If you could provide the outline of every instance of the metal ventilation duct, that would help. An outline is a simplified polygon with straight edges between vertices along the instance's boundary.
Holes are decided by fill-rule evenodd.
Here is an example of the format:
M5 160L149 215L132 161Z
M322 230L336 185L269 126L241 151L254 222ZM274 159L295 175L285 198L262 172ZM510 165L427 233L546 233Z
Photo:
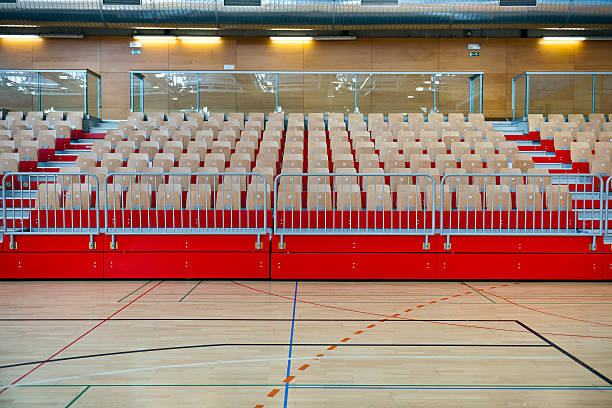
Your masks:
M204 26L231 29L242 28L263 29L289 27L313 28L323 30L384 30L474 28L530 28L553 27L583 27L593 29L611 28L612 24L612 0L538 0L536 7L500 7L499 0L459 0L451 1L431 0L425 1L407 0L389 1L365 1L363 6L359 0L261 0L261 6L225 6L225 0L142 0L140 5L106 4L101 0L18 0L15 4L0 3L0 24L31 24L61 26L125 27L140 26L162 26L191 27ZM242 4L257 4L247 1Z

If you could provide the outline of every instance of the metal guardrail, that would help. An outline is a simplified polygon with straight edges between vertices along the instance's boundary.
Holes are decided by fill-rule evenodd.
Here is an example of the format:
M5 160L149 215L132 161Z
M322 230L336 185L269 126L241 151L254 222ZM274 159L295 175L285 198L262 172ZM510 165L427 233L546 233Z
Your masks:
M442 179L440 192L441 196L440 213L440 234L448 237L452 235L542 235L549 236L570 235L575 236L579 235L596 237L603 234L604 214L604 184L600 175L588 174L522 174L474 173L472 174L446 175Z
M114 243L114 235L139 234L251 234L259 236L268 233L267 212L270 207L269 197L270 192L264 176L258 173L242 172L223 173L161 172L122 172L107 174L104 183L104 213L106 222L105 233L111 235Z
M517 174L483 173L445 175L440 183L430 174L400 173L281 173L274 180L272 192L264 176L258 173L177 173L120 172L106 175L102 189L99 176L92 173L14 173L6 173L3 178L2 205L3 234L10 236L13 245L15 235L98 235L101 231L112 236L128 234L243 234L260 236L271 231L281 237L288 235L424 235L426 244L429 235L488 235L593 236L610 236L608 196L612 187L611 177L604 182L599 174ZM271 208L274 222L269 224L268 212Z
M279 174L274 180L274 233L281 236L281 246L284 235L424 235L427 244L428 236L435 233L435 213L427 197L435 197L437 186L432 175L416 173L339 173L289 173Z
M100 234L99 190L99 181L95 174L86 172L36 173L26 172L9 172L2 178L3 234L11 236L11 247L13 247L15 235L51 234L56 235L90 235L93 246L93 236Z
M609 196L611 192L612 184L612 177L608 177L606 181L604 201L606 201L602 205L605 209L604 234L604 238L610 238L612 235L612 228L609 228L610 215L609 212L610 208L609 201Z

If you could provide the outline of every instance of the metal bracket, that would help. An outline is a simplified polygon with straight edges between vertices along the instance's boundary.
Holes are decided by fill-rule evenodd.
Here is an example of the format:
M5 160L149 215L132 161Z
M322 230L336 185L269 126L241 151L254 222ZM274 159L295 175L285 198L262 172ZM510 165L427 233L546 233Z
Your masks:
M263 249L263 242L262 244L260 235L257 235L257 242L255 244L255 248L258 249Z
M283 239L283 237L281 234L280 239L278 246L278 250L279 249L283 250L286 249L286 244Z
M92 234L91 236L90 234L89 249L92 250L96 249L96 243Z
M430 245L427 234L425 237L425 242L423 244L423 250L428 251L426 250L430 250Z
M450 251L451 249L450 236L447 236L446 241L444 245L444 249Z
M597 237L593 236L592 242L590 246L590 250L592 251L596 251L597 249L596 238Z
M114 250L118 249L118 245L116 241L115 240L115 236L113 235L111 235L110 249L114 249Z
M14 235L10 235L10 241L9 248L15 250L17 249L17 241L16 243Z

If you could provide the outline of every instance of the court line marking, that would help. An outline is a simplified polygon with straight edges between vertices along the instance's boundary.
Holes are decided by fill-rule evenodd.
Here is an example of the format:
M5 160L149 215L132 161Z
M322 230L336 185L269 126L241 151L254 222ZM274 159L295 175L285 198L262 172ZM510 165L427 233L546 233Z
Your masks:
M295 281L294 298L291 325L290 339L288 359L287 366L286 375L286 379L290 379L292 353L294 333L295 323L295 315L296 311L298 284L298 280ZM290 381L285 381L284 396L284 400L283 407L287 408L288 394L289 390L288 386ZM268 394L268 397L274 397L275 393L272 395Z
M303 300L296 300L299 302L321 307L374 316L386 318L394 318L393 316L377 313L369 312L353 309L345 308L314 302ZM511 329L495 328L491 327L470 325L454 323L447 323L443 321L439 321L427 320L427 322L436 324L461 327L484 329L496 331L514 332L521 333L529 333L524 330ZM601 339L607 339L612 340L612 337L608 336L596 336L565 333L557 333L543 332L543 334L561 336L586 338ZM293 299L289 297L269 292L242 284L235 281L229 281L235 284L254 291L270 294L269 295L293 301ZM403 317L398 317L395 319L404 320L415 320ZM385 318L380 321L387 321ZM462 296L460 295L454 295L453 297L458 296ZM501 285L505 287L510 285Z
M289 347L290 343L220 343L216 344L207 344L164 347L121 351L75 356L46 360L9 364L0 366L0 369L12 368L22 366L32 365L44 362L48 364L50 363L91 358L105 357L118 355L144 353L148 352L169 351L191 349L200 349L222 347ZM553 347L548 344L493 344L437 343L415 343L411 344L399 343L354 343L350 344L328 343L292 343L296 347L320 347L337 346L341 345L344 347L478 347L489 348L493 347L506 348L513 348Z
M130 296L134 293L141 289L142 288L146 286L152 282L154 281L152 280L150 280L133 291L131 292L127 295L118 300L117 303L121 302L121 301Z
M417 386L419 385L411 386L321 386L299 385L293 385L289 388L316 389L354 389L377 390L578 390L582 391L587 390L599 391L612 390L612 387L585 388L579 387L559 387L529 386L515 386L511 387L497 386Z
M201 279L197 284L182 297L178 302L182 302L186 297L192 293L192 291L196 289L203 281Z
M65 406L65 408L68 408L74 404L85 392L91 388L89 385L81 391L78 395Z
M90 333L110 319L117 314L157 287L165 281L161 281L155 285L113 313L87 331L59 350L49 357L47 360L53 359L56 356L67 349L81 339ZM40 363L18 378L10 384L12 386L19 382L26 377L46 363L46 361ZM12 387L4 386L0 390L0 394Z
M76 375L43 379L20 384L11 384L3 385L6 389L27 386L45 384L62 381L73 380L84 378L98 377L117 374L123 374L139 372L153 371L165 369L198 367L239 364L260 363L265 362L286 361L288 357L277 357L273 358L244 359L236 360L222 360L176 364L142 367L105 371ZM527 356L501 355L424 355L419 354L415 355L373 355L375 356L364 355L326 356L318 357L319 359L342 360L384 360L388 359L425 360L529 360L562 361L567 359L563 356ZM312 360L314 356L307 356L303 357L291 357L291 361L297 361Z
M490 302L495 304L496 302L491 299L476 289L470 285L464 282L460 282L464 285L475 291L477 293L485 298L490 301Z
M536 331L520 321L517 320L516 323L523 327L539 338L543 341L549 344L556 349L561 353L580 365L588 370L597 376L604 381L611 385L612 385L612 380L594 368L584 362L577 357L567 351L561 347L557 345Z
M491 293L486 290L482 289L476 289L486 293L490 295L501 299L515 306L519 307L535 312L556 317L571 320L587 323L603 326L612 327L612 324L598 322L576 318L570 316L566 316L544 311L526 306L515 302L501 296ZM603 304L601 303L587 303L590 304ZM551 304L549 303L543 303L546 304ZM569 304L567 303L561 303L564 304Z

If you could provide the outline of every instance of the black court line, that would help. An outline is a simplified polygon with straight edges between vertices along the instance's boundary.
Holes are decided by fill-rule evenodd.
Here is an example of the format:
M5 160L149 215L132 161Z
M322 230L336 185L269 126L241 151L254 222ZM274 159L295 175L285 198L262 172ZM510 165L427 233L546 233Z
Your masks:
M331 346L342 347L475 347L473 348L482 347L489 348L493 347L506 348L528 348L553 347L548 344L462 344L419 343L415 344L355 343L351 344L343 343L335 343L330 343L238 343L230 343L208 344L143 349L104 353L60 358L49 360L18 363L0 366L1 369L38 364L42 362L48 363L90 358L120 355L162 351L205 348L228 347L247 347L251 346L274 347L287 347L291 346L298 347L327 347Z
M186 297L192 293L192 291L196 289L203 281L201 279L197 284L182 297L178 302L182 302Z
M152 282L154 281L152 280L149 281L142 285L138 288L131 292L127 295L123 297L117 301L118 303L125 299L126 298L130 296L139 290L146 286Z
M464 285L468 287L474 291L474 293L476 293L482 296L488 300L493 303L497 303L496 302L488 297L480 291L468 284L464 282L460 282Z
M289 318L115 318L108 320L108 322L119 321L257 321L276 321L280 322L293 321ZM442 321L457 322L511 322L515 324L516 320L510 319L412 319L404 318L398 319L390 318L384 321L388 323L394 322L398 323L411 322L438 322ZM0 321L99 321L105 319L99 318L0 318ZM309 322L371 322L379 320L375 318L369 319L301 319L296 318L295 321Z
M534 335L572 360L585 368L591 372L610 385L612 385L612 380L597 370L581 360L567 351L561 347L557 345L536 331L520 321L516 320L515 322L522 327Z

